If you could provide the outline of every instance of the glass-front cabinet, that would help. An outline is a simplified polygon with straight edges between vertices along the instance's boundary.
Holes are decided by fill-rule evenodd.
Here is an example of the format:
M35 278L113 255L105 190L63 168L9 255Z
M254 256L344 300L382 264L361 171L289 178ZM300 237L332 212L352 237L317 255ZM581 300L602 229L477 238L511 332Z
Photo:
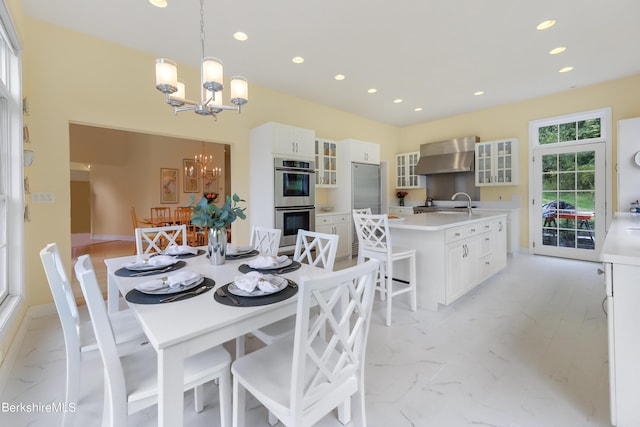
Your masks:
M475 185L480 186L518 185L518 140L514 138L477 143L475 147Z
M424 187L424 177L416 174L416 166L420 156L420 152L412 152L408 153L403 153L395 155L396 163L396 188L419 188Z
M321 187L335 187L338 185L337 174L337 146L336 142L328 140L317 139L315 142L316 177L316 186Z

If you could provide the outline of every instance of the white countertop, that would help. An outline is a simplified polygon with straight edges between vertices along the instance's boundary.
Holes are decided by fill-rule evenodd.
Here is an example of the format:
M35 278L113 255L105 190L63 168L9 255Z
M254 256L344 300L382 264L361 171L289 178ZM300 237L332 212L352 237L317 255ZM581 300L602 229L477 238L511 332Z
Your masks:
M406 229L410 229L424 231L437 231L458 226L470 224L491 218L496 218L502 216L506 216L506 213L492 212L478 212L474 211L470 217L465 209L463 212L435 212L419 214L405 215L397 215L404 220L389 220L389 228Z
M640 214L636 214L624 212L617 212L607 233L601 253L601 260L605 262L640 266Z
M316 210L316 217L321 216L341 215L351 215L347 212L337 211L320 211Z

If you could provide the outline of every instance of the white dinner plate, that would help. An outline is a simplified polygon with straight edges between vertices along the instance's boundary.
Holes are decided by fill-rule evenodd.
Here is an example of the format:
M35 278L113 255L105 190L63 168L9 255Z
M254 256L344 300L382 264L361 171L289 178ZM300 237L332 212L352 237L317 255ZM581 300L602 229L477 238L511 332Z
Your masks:
M136 271L148 271L165 268L178 262L179 260L173 257L164 255L159 255L148 258L148 262L139 261L135 261L124 265L123 267L129 270Z
M199 285L204 281L204 277L200 276L192 281L180 286L171 287L167 286L159 289L151 290L144 290L141 284L140 288L136 287L137 290L143 293L153 295L167 295L176 293L188 290L193 288ZM158 283L162 279L155 279Z
M293 261L290 257L287 260L283 262L278 264L277 266L269 267L253 267L249 264L248 264L250 268L260 270L273 270L282 268L291 265Z
M256 289L252 292L248 292L243 290L239 288L232 282L228 287L228 291L232 294L237 296L248 297L255 297L268 295L276 293L281 291L286 288L288 283L286 279L282 277L275 276L272 280L271 283L277 286L277 289L271 292L263 291L256 287Z

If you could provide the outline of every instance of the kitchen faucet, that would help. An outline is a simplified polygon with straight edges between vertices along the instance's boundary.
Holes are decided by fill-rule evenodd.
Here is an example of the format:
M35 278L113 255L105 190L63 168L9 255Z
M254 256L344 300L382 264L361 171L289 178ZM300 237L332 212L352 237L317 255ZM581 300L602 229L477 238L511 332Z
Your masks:
M469 215L472 215L471 199L470 195L464 192L456 192L451 198L451 200L454 200L458 195L462 195L466 196L468 200L467 203L467 210Z

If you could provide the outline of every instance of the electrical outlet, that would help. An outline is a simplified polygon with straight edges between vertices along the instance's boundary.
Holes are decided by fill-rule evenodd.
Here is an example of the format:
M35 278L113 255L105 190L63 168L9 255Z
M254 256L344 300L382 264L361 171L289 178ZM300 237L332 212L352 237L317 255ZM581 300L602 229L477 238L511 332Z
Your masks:
M55 198L53 192L32 192L31 195L32 203L36 204L49 203L54 203Z

